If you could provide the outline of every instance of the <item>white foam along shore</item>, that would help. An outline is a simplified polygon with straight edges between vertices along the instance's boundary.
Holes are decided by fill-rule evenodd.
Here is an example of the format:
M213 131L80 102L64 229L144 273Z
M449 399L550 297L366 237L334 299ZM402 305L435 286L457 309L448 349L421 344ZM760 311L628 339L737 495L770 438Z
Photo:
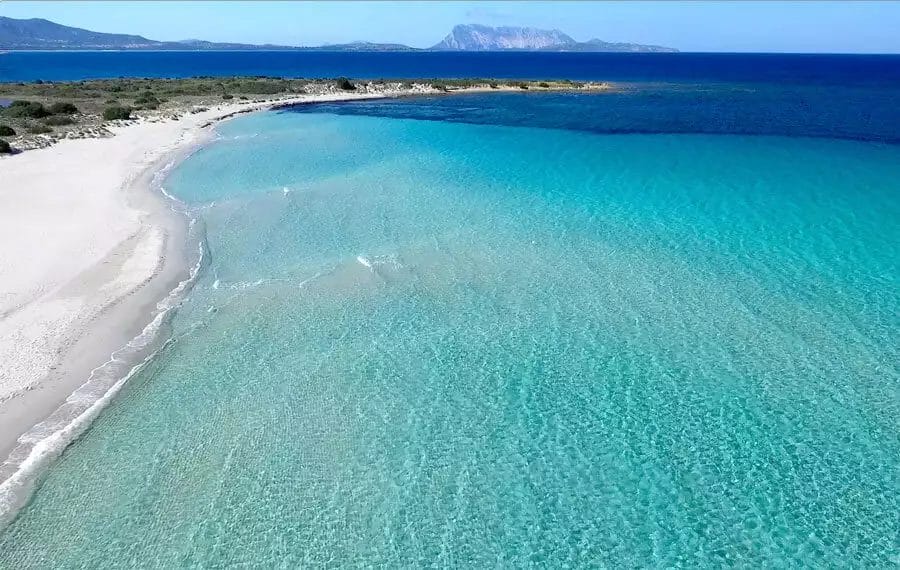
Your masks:
M398 94L387 92L375 94L345 93L299 96L264 102L230 103L175 119L113 127L113 138L63 140L52 146L0 159L0 407L0 471L0 527L25 500L36 474L76 438L157 345L159 328L198 268L202 249L189 246L189 219L153 185L156 175L185 156L211 135L211 124L235 115L288 104L382 97Z

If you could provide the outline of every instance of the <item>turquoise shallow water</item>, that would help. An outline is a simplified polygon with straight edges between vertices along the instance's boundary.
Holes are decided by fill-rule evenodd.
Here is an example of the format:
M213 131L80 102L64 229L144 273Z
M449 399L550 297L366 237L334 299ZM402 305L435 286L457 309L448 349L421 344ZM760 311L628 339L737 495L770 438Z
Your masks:
M833 140L688 135L604 135L558 130L321 114L268 113L235 120L220 127L222 138L176 169L166 187L189 204L206 226L209 264L173 324L174 340L49 472L30 504L0 537L0 565L7 568L297 566L619 567L824 566L886 567L898 564L900 353L897 245L900 234L900 163L897 146Z

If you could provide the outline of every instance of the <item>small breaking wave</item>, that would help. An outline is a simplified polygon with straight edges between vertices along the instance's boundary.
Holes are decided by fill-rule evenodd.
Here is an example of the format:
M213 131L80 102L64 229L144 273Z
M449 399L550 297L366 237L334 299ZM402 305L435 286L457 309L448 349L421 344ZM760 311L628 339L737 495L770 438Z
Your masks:
M399 258L396 254L387 254L383 255L377 255L369 257L360 255L356 258L357 262L374 272L381 266L387 266L396 269L402 268L403 266Z
M333 268L328 271L322 271L317 273L310 277L299 282L298 287L300 289L304 288L308 284L332 272Z
M59 408L45 420L34 426L20 437L17 446L0 468L0 478L9 473L0 486L0 529L6 526L30 497L38 477L65 449L83 433L133 376L143 368L169 341L159 344L159 334L175 309L183 302L185 293L197 279L204 260L204 246L200 242L198 261L192 267L187 278L179 283L157 306L153 319L137 336L111 355L108 361L94 369L85 383L73 392Z
M254 281L241 281L230 284L227 285L227 288L233 290L240 290L254 288L258 287L272 280L269 279L259 279Z
M172 339L161 340L161 332L170 319L175 309L183 303L186 293L196 282L206 258L206 249L203 239L197 239L198 253L196 262L189 268L188 276L157 303L152 319L141 332L121 348L111 354L109 360L92 370L86 382L69 395L63 404L48 417L20 436L15 447L0 467L0 530L8 525L30 498L39 477L65 449L88 429L96 417L105 409L131 378L156 356ZM198 219L190 215L188 206L165 190L162 181L176 164L176 159L168 162L153 174L149 188L159 191L168 200L170 211L188 218L187 236L196 235Z

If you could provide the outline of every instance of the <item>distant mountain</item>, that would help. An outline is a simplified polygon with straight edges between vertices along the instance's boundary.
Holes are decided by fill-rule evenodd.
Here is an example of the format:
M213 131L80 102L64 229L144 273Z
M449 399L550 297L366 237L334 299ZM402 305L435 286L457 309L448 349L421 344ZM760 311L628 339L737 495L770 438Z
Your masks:
M551 49L551 51L594 52L625 52L648 53L676 53L680 50L673 48L653 45L619 42L607 42L597 39L592 39L585 42L577 42L573 45L561 46Z
M301 47L212 42L194 39L179 41L158 41L135 35L103 33L61 25L44 19L16 19L0 16L0 50L294 50L319 51L382 52L421 51L403 44L358 42L311 47ZM430 50L483 51L520 50L527 51L660 52L675 52L673 48L626 43L610 43L595 39L587 42L578 42L561 31L518 27L492 27L477 25L458 25L439 43Z
M387 44L364 42L328 45L319 47L297 47L266 44L262 45L235 43L212 42L194 39L178 41L158 41L135 35L102 33L62 25L43 19L30 19L24 20L0 17L0 49L15 50L306 50L329 51L411 51L415 49L401 44Z
M500 51L504 50L602 52L678 52L675 48L628 43L611 43L596 39L585 42L578 42L566 34L558 30L546 30L524 27L494 27L474 25L458 25L439 43L429 49L436 50L471 51Z
M545 30L523 27L501 27L495 28L487 26L474 25L457 25L452 30L442 41L431 48L433 50L487 51L506 50L538 50L563 45L572 45L576 43L571 37L557 30Z
M278 49L280 46L262 46L234 43L217 43L198 40L188 40L177 42L169 42L152 40L136 35L101 33L62 25L43 19L27 19L23 20L4 17L0 17L0 49L43 50L97 50L110 49L155 50L260 49Z
M60 25L44 19L34 19L20 20L0 16L0 49L83 49L87 47L94 49L114 48L151 49L163 42L152 41L140 36L132 35L99 33L77 28Z
M268 44L251 44L233 43L213 42L195 39L170 42L158 42L150 40L154 45L151 49L180 50L274 50L295 49L290 47ZM80 49L96 49L94 48L77 48ZM117 49L129 49L127 48L114 48Z
M306 50L337 51L373 51L382 52L389 51L393 52L398 51L420 51L416 48L401 44L391 43L377 43L358 41L356 42L341 44L328 44L318 47L311 47L299 48Z

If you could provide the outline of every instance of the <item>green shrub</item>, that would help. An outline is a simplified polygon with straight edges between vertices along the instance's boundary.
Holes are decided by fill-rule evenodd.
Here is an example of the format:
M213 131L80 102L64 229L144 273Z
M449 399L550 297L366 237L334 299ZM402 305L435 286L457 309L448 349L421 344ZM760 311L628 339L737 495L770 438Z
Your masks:
M260 79L256 80L252 80L234 81L230 82L228 90L233 92L249 94L276 94L288 91L290 84L281 80L265 79Z
M222 99L225 100L229 100L233 99L233 95L227 93L222 95Z
M539 87L545 88L549 88L551 86L546 82L540 82L539 85Z
M47 116L51 113L41 104L42 103L18 100L13 102L4 112L7 116L21 118L42 118Z
M15 130L11 127L7 125L0 125L0 136L15 136L16 134Z
M52 126L56 126L69 125L74 123L74 120L70 116L66 115L53 115L43 119L44 124Z
M154 94L152 91L143 91L134 101L134 103L137 107L145 109L157 109L160 103L159 99Z
M53 129L45 125L41 124L36 124L28 127L27 131L32 134L42 134L51 133Z
M519 88L525 90L529 89L529 87L526 83L522 82L521 82L517 84Z
M498 89L499 87L497 83L490 83L489 87L492 89Z
M446 85L442 83L434 82L436 83L432 83L431 87L434 89L441 91L445 91L445 93L448 89Z
M248 97L247 97L243 95L242 95L238 98L241 100L248 100Z
M357 88L348 78L342 77L336 80L336 84L339 89L347 91L354 90Z
M78 111L77 107L74 104L66 102L59 102L51 104L48 110L51 114L58 115L67 115L77 113Z
M279 83L274 83L262 82L264 83L259 83L254 86L252 93L265 94L276 94L286 91L283 85Z
M0 154L8 154L12 152L12 149L10 145L7 141L1 140L0 141Z
M105 108L102 115L104 120L125 120L131 118L131 110L129 107L117 106L111 106L106 108Z

